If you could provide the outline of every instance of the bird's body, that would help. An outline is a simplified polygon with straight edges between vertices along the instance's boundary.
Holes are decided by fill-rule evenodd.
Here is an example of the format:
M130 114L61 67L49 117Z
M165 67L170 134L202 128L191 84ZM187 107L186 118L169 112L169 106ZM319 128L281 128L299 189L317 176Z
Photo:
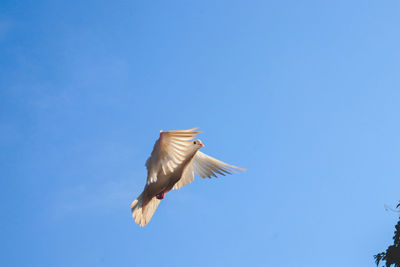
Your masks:
M141 194L131 205L132 216L137 224L144 226L149 222L164 195L172 189L178 189L184 185L191 183L194 179L194 173L203 178L211 178L211 176L217 177L216 174L224 175L234 170L243 170L243 169L224 163L209 156L199 151L200 148L204 146L200 140L191 141L199 132L195 132L196 128L171 131L167 132L160 132L160 137L156 142L150 157L146 162L146 166L148 171L146 186Z
M146 196L146 199L150 199L155 196L159 194L164 193L164 194L170 191L174 186L181 178L184 171L188 166L188 162L193 158L194 154L191 157L184 161L176 167L172 173L166 174L161 170L158 171L157 175L157 179L156 181L145 186L144 192Z

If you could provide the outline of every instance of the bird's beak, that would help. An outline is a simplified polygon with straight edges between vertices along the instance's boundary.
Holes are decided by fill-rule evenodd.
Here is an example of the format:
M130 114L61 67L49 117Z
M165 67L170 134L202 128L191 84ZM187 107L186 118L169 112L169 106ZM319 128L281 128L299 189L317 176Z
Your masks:
M203 146L204 148L204 144L200 144L201 149Z

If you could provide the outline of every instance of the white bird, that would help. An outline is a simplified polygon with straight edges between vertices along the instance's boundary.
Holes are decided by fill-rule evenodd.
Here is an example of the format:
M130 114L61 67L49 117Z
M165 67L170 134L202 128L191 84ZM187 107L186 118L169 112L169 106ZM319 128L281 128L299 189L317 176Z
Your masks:
M199 128L190 128L192 129L168 131L166 132L160 131L160 137L156 142L150 157L146 160L147 173L147 182L143 191L137 199L132 202L131 206L132 216L137 224L144 226L148 224L164 195L172 189L178 189L185 185L190 184L194 179L194 173L203 178L217 177L217 174L222 175L229 174L233 171L244 171L244 169L225 163L209 156L198 150L204 146L199 139L193 140L200 131L194 131Z

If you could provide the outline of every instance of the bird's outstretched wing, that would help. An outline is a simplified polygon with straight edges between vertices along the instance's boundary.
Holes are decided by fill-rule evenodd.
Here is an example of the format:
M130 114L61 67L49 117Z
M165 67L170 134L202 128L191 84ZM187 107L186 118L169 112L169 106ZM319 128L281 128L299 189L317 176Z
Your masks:
M196 135L200 133L200 131L194 131L199 128L192 128L190 129L180 130L176 130L164 132L161 131L159 139L156 142L153 149L151 155L146 162L146 166L148 171L147 184L151 183L156 182L157 178L157 174L161 171L165 174L172 173L177 166L183 162L186 158L191 144L190 140L194 139Z
M199 151L198 150L190 164L185 170L183 174L181 179L175 184L174 189L178 189L185 185L189 184L189 183L193 182L195 173L202 178L206 178L217 177L218 174L224 176L233 172L240 171L245 171L245 169L225 163L212 157L205 154Z

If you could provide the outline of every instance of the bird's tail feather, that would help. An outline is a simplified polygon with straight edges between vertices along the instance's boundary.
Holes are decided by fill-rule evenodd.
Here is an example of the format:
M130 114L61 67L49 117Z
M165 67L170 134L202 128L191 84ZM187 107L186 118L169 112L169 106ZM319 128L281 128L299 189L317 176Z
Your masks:
M144 201L143 192L137 199L132 202L131 206L132 216L135 220L136 221L134 222L143 227L143 226L147 225L150 220L155 212L160 202L160 200L155 197L154 197L149 201Z

